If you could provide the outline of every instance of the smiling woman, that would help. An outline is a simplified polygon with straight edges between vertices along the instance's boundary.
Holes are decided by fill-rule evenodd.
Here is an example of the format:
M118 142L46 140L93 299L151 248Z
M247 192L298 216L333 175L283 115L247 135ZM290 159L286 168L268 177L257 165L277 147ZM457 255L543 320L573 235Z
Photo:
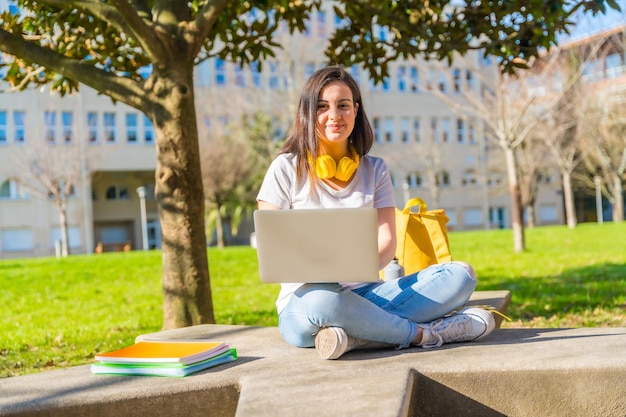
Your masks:
M487 311L477 308L464 309L449 317L444 317L465 304L476 286L476 277L472 266L462 262L448 262L393 281L372 283L362 282L339 282L336 276L317 277L314 283L282 283L277 305L281 333L287 342L298 347L315 347L322 359L335 359L357 346L364 346L371 342L404 348L412 344L427 347L438 347L445 343L476 340L489 334L494 328L494 318ZM295 209L376 208L378 221L378 269L383 269L393 258L396 247L395 224L395 200L389 172L383 159L367 155L373 143L373 133L365 112L357 83L342 67L334 66L316 71L304 85L294 125L280 153L269 168L257 197L259 209ZM328 238L328 245L341 235Z

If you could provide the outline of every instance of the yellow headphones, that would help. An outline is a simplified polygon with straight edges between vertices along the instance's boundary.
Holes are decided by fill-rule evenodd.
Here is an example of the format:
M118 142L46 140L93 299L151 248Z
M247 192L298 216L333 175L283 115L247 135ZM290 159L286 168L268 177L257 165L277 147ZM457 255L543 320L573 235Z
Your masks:
M335 178L341 181L348 181L352 176L358 167L360 158L353 145L351 143L348 148L351 155L351 157L343 157L338 164L335 161L331 156L326 154L318 156L315 160L315 169L317 176L321 179ZM313 163L311 156L309 155L310 162Z

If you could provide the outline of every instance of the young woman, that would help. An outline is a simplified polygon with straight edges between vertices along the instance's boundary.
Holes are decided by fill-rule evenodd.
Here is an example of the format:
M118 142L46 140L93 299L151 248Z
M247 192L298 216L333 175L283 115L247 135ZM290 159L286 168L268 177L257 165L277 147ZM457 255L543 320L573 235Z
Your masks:
M461 262L452 262L431 266L417 273L388 282L360 283L282 284L277 303L280 333L288 343L300 347L314 347L323 359L336 359L346 352L369 342L380 342L403 348L411 345L438 347L445 343L477 340L489 334L495 326L491 313L479 308L466 308L449 315L467 302L476 285L475 273L471 265ZM357 83L342 67L332 66L317 71L308 80L301 95L294 124L280 153L268 169L257 198L259 209L293 209L349 207L375 207L378 213L379 265L382 270L393 258L396 246L395 225L395 203L389 174L383 159L367 155L373 143L373 133L365 112ZM332 245L334 237L329 236L328 244Z

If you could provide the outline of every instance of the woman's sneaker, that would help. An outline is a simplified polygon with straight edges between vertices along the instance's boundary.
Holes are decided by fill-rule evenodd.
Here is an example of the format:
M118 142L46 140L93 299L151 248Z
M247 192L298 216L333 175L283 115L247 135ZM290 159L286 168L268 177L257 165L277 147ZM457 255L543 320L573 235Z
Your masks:
M486 310L480 308L471 307L460 310L451 316L439 319L427 324L419 324L423 329L423 336L421 346L425 348L439 347L445 343L452 343L473 341L481 339L491 333L495 327L495 321L493 315Z
M385 348L393 346L392 344L377 342L372 342L348 336L344 329L339 327L325 327L320 330L316 336L315 341L315 348L319 356L323 359L337 359L345 353L355 349L366 348Z

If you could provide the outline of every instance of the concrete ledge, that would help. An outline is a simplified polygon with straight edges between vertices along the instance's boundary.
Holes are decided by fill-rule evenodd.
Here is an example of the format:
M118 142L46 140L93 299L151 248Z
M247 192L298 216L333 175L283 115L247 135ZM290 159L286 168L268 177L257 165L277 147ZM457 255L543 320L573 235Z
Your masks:
M626 409L623 381L626 376L626 328L534 329L497 329L487 338L479 342L445 345L440 349L412 348L400 351L390 349L353 351L334 361L320 360L313 349L297 349L286 344L275 327L203 325L145 335L152 339L201 339L226 340L238 349L239 360L184 378L133 377L92 375L87 365L19 377L0 379L0 416L150 416L225 416L248 417L303 416L362 416L369 417L426 416L537 417L561 416L574 417L625 417Z

